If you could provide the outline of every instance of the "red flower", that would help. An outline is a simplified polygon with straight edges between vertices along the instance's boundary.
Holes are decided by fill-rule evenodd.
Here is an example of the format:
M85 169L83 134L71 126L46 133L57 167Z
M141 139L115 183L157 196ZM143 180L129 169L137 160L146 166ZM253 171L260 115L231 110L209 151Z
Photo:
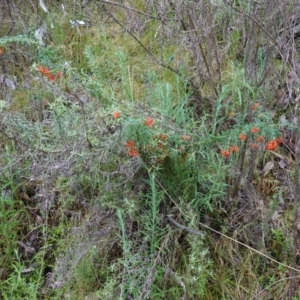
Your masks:
M253 150L254 150L258 149L258 145L254 143L253 143L250 145Z
M117 111L113 113L113 117L114 119L118 119L121 115L122 114L118 111Z
M238 152L239 151L239 147L237 146L231 146L229 149L230 152Z
M39 71L44 75L50 74L50 70L46 67L40 66L40 65L37 67L38 71Z
M125 146L127 147L125 148L134 148L135 146L135 144L133 140L131 140L127 142Z
M224 157L229 157L230 155L230 151L228 150L221 150L221 155Z
M247 139L247 135L244 134L240 134L239 137L240 140L245 141Z
M269 141L266 147L267 150L271 150L271 151L276 149L278 145L278 142L276 140L273 140Z
M166 140L167 136L164 134L163 134L160 136L161 140Z
M258 133L259 132L259 128L255 126L251 129L251 133Z
M256 141L259 142L263 142L264 141L264 137L262 136L260 136L256 138Z
M46 76L49 81L54 81L56 79L54 75L50 73L46 75Z
M44 67L40 65L37 68L37 70L45 76L46 76L49 81L54 81L56 78L47 67Z
M154 122L154 121L151 117L147 117L147 118L144 123L146 126L151 127L153 126Z
M135 147L135 144L133 140L128 141L125 145L127 149L128 147L128 152L129 156L135 157L139 156L139 153Z
M134 157L138 157L139 155L138 151L134 148L130 149L128 153L130 157L131 156Z

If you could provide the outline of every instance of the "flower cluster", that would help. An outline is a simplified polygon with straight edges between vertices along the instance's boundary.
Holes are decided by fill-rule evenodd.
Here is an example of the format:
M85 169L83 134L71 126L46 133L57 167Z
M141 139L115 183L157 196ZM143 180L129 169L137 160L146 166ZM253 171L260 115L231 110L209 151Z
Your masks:
M125 145L128 151L128 155L132 157L136 157L140 156L140 154L136 147L135 143L133 140L129 140ZM154 122L153 118L149 117L147 117L143 124L150 128L153 127ZM113 111L112 117L115 119L117 119L121 117L121 113L119 111L115 111L114 113ZM164 134L163 134L159 137L162 141L164 140L168 137ZM162 148L163 145L162 144L157 146L160 148Z
M155 140L160 140L165 141L167 139L167 135L166 134L162 134L160 135L154 135L153 138Z
M126 145L125 145L128 150L128 155L133 157L137 157L139 156L139 152L137 150L135 146L135 144L133 140L131 140L127 142Z
M282 142L282 138L270 139L266 136L261 135L261 131L265 131L267 132L270 130L265 130L263 125L261 126L253 126L238 135L238 140L239 138L241 144L243 144L244 151L247 147L252 150L270 151L274 151ZM257 124L261 123L260 120L264 122L261 124L265 124L265 121L261 119L261 115L258 114L258 112L263 110L263 107L261 103L257 102L258 103L253 103L252 108L252 115L254 120ZM223 149L220 151L220 155L225 158L228 158L234 152L239 152L238 147L232 146L227 149ZM228 116L229 120L236 117L237 112L231 111ZM240 118L236 118L237 122Z
M239 152L239 147L237 146L231 146L229 149L221 150L221 156L225 157L229 157L232 153L237 152Z
M265 138L264 136L259 136L255 137L254 134L256 134L260 132L260 130L257 126L253 126L250 131L251 135L250 138L249 136L250 141L249 145L253 151L259 149L259 144L257 143L264 143L266 139ZM267 150L275 150L282 142L282 140L279 136L279 138L268 141L264 148ZM235 146L231 146L229 149L221 150L221 156L225 157L225 158L230 156L233 152L237 152L239 151L239 147ZM245 142L248 138L248 136L244 133L239 134L239 139L243 142Z
M150 116L146 116L143 120L136 122L132 122L132 126L126 126L128 137L125 142L125 145L128 155L132 157L141 157L141 158L145 164L151 167L164 167L168 164L190 162L188 158L191 144L193 137L194 136L181 133L182 134L173 134L169 135L168 132L161 131L160 125L155 119ZM112 112L112 118L117 119L122 115L119 111ZM238 147L237 148L233 148L229 151L238 152Z
M53 81L57 78L62 76L62 72L57 72L56 75L52 75L54 74L46 67L39 65L37 68L37 70L49 80L49 81Z

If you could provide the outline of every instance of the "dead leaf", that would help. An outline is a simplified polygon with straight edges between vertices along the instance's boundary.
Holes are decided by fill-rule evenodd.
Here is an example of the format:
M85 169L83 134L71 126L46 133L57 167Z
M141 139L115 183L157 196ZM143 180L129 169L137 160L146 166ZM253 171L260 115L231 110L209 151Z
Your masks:
M35 254L36 252L36 251L33 247L29 246L22 242L18 242L18 243L24 250L26 254L27 255L29 256Z
M32 267L27 267L29 268L24 268L21 272L21 274L26 275L32 273L35 269Z
M41 225L43 222L42 218L38 215L36 215L35 218L35 222L37 226Z
M278 219L280 216L278 212L279 211L275 211L272 216L272 221L274 222L278 221Z
M285 169L289 164L287 160L285 159L281 159L278 163L278 164L281 169Z
M274 163L273 161L269 161L264 167L263 172L263 177L265 177L274 167Z

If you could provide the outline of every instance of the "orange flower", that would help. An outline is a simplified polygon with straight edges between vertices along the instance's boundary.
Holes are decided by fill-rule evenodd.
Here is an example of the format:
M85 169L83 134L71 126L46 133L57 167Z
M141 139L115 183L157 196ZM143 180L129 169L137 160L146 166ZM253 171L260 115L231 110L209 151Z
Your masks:
M239 137L240 140L245 141L247 139L247 135L244 134L240 134Z
M135 144L133 140L131 140L127 142L125 146L127 146L125 147L130 149L135 147Z
M251 129L251 133L258 133L259 132L259 128L255 126Z
M114 119L118 119L121 115L122 114L118 111L117 111L113 113L113 117Z
M3 47L0 47L0 55L4 54L4 52L5 52Z
M47 67L44 67L40 65L38 65L37 70L45 76L46 76L49 81L54 81L56 78Z
M39 72L40 71L43 75L46 75L50 73L49 69L46 67L40 66L40 64L37 68Z
M224 157L229 157L230 155L230 151L228 150L221 150L221 155Z
M43 67L40 65L38 65L37 68L38 71L42 72Z
M258 145L254 143L250 143L252 144L250 145L253 150L254 150L258 149Z
M191 140L192 137L191 136L183 135L182 134L182 138L181 136L182 140L186 141Z
M164 134L163 134L160 136L161 140L166 140L167 136Z
M128 153L130 157L131 156L134 157L138 157L139 155L138 151L134 148L130 149Z
M259 142L263 142L264 141L264 137L262 136L260 136L256 138L256 141Z
M229 149L230 152L238 152L239 151L239 147L237 146L231 146Z
M235 114L234 112L230 112L229 115L230 118L234 118Z
M277 148L278 144L279 143L275 140L270 140L272 141L269 141L266 147L267 150L275 150Z
M56 79L54 75L50 73L46 75L46 76L49 81L54 81Z
M146 126L151 127L153 126L154 122L154 121L151 117L147 117L146 121L144 123Z
M259 108L260 104L261 103L255 103L252 107L253 111L255 111Z

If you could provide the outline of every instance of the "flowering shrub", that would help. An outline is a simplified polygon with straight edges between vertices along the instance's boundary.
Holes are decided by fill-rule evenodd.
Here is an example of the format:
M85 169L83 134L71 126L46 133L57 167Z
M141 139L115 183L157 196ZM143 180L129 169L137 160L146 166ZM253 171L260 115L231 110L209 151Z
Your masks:
M266 150L270 150L275 151L282 142L281 138L274 138L274 136L279 136L280 134L279 130L272 123L272 116L269 114L263 112L263 107L261 103L255 103L252 107L253 119L253 123L241 125L238 123L235 124L226 140L226 144L236 144L237 142L236 135L240 141L241 145L244 145L243 149L259 150L263 151ZM223 149L227 147L221 147L220 155L226 158L230 156L233 152L240 152L233 146L229 146L227 151ZM229 119L235 117L235 120L243 120L241 116L233 112L229 112ZM261 134L258 137L257 134Z
M127 142L125 146L126 147L128 151L128 155L132 157L137 157L139 156L139 152L137 150L135 146L135 142L132 140L131 140Z
M160 120L156 120L149 116L144 119L127 120L124 127L125 129L124 136L126 141L125 146L128 155L132 157L140 157L148 168L161 166L161 167L167 163L184 163L188 157L189 147L191 143L192 136L186 135L179 132L167 132L162 128ZM113 116L114 118L119 116L118 114Z

